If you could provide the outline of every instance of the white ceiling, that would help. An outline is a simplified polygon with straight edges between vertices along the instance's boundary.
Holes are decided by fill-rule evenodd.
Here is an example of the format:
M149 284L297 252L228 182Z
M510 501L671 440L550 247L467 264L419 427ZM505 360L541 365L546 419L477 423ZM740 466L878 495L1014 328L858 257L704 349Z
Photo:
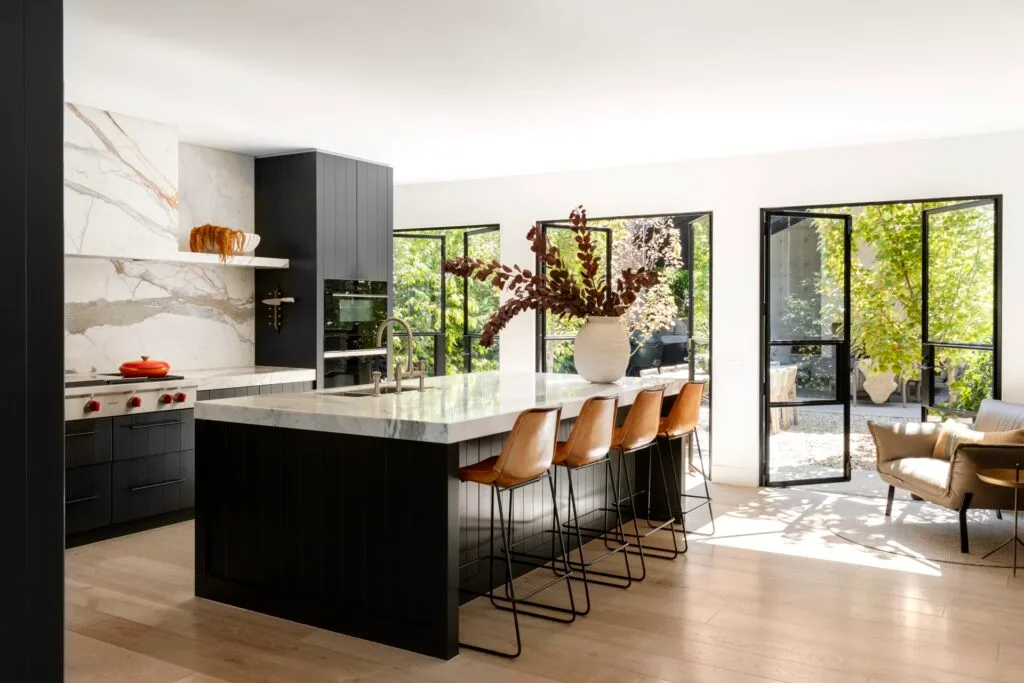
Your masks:
M1015 0L342 0L66 0L66 98L72 101L178 125L182 140L257 154L295 148L319 148L392 164L399 183L544 172L1024 128L1024 1Z

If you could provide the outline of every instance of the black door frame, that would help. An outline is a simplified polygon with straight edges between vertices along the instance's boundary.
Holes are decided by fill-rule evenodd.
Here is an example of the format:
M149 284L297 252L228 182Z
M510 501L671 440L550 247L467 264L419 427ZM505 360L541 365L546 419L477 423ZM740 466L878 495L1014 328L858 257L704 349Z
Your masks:
M463 278L463 343L464 371L468 373L473 373L473 364L472 347L473 343L481 338L481 332L469 332L469 278ZM499 226L486 226L472 230L466 230L462 233L463 239L463 259L470 259L470 237L499 232ZM495 336L494 341L500 344L500 336ZM499 243L499 257L500 255L500 241Z
M944 202L962 202L991 199L996 202L995 245L996 252L995 273L995 297L997 302L1002 302L1002 212L1003 194L971 194L941 197L818 203L769 207L760 209L762 231L760 272L761 292L761 301L766 297L765 271L766 267L766 244L763 233L764 215L766 211L789 211L824 210L848 207L873 206L892 204L922 204ZM1002 317L1001 305L997 304L997 309L994 313L994 364L993 397L997 399L1001 397ZM760 470L759 477L760 484L764 486L767 473L765 468L767 447L765 434L768 428L762 417L759 463ZM764 404L763 367L761 369L762 383L759 388L758 405ZM764 349L764 318L762 314L761 319L761 345ZM764 363L764 353L760 353L761 363Z
M692 223L706 215L708 220L708 337L706 341L708 353L709 380L705 389L704 399L708 405L708 443L706 444L707 468L710 474L713 457L713 411L711 410L713 389L713 353L714 323L713 298L714 282L714 219L713 210L688 212L673 212L595 217L588 216L588 220L597 221L686 216L694 217L686 223L689 230L688 264L691 269L689 290L691 306L689 321L691 342L693 338L693 286L694 280L692 270L693 254ZM538 372L546 372L546 340L569 340L573 337L556 336L546 337L546 318L543 311L538 311L536 318L536 332L535 367ZM553 219L536 222L544 230L548 226L566 228L572 225L565 219ZM691 346L690 379L694 379L695 367L692 343ZM606 262L611 265L610 239L609 248L606 254ZM536 261L536 272L543 272L543 264ZM609 269L609 285L611 281L611 274Z
M762 213L761 245L760 382L761 410L760 479L763 486L788 486L844 482L850 480L852 472L850 447L851 407L850 385L851 327L851 264L852 216L848 214L833 214L787 209L764 209ZM836 220L844 222L843 335L840 341L817 339L774 340L771 337L770 320L771 311L769 294L771 273L770 260L771 217ZM843 475L835 477L823 477L773 482L770 475L771 410L825 405L840 405L843 409ZM772 346L831 346L835 348L836 398L829 400L785 401L771 402L770 397L770 359Z
M443 266L446 259L446 237L442 235L418 234L413 231L395 231L394 239L410 239L437 240L440 246L440 269L438 274L440 278L439 302L440 314L440 329L428 332L412 330L413 339L430 337L434 339L434 376L444 376L446 372L446 324L447 276Z
M921 226L922 232L922 329L921 333L922 347L922 372L921 381L924 385L921 420L927 419L929 411L965 417L974 417L974 413L947 407L938 407L933 404L935 373L935 350L941 348L955 348L991 352L993 356L993 397L998 399L1001 395L1001 344L997 343L1001 333L1001 283L1002 279L1001 260L1001 197L986 197L950 205L923 210ZM993 273L994 282L993 299L993 332L991 345L931 340L929 334L929 302L928 289L930 282L930 220L931 215L989 205L993 207L994 234L993 245L994 252Z
M396 238L425 237L440 239L442 246L442 265L447 256L447 246L448 234L435 234L442 231L463 231L462 257L468 258L469 252L468 236L500 232L500 224L485 224L397 229L393 232ZM441 329L439 333L414 333L414 336L433 336L440 335L441 343L435 343L435 376L445 375L447 371L447 320L446 316L447 296L447 274L442 271ZM480 334L470 334L468 330L468 280L464 278L463 289L463 370L468 373L472 372L470 337L478 339ZM495 336L495 341L500 343L500 338Z

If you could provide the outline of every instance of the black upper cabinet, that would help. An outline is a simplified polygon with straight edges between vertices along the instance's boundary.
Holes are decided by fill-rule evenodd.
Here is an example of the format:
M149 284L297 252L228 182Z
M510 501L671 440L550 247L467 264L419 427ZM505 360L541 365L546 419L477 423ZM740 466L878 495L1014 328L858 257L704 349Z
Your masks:
M261 237L258 255L291 259L289 270L256 270L257 329L256 364L322 368L322 309L324 279L392 281L393 175L390 167L316 151L256 159L256 228ZM279 333L267 325L267 308L259 302L278 288L287 296L295 296L296 303L285 306L283 325Z
M323 154L318 154L318 167L319 245L325 279L390 281L391 276L391 217L392 195L391 169L376 164Z

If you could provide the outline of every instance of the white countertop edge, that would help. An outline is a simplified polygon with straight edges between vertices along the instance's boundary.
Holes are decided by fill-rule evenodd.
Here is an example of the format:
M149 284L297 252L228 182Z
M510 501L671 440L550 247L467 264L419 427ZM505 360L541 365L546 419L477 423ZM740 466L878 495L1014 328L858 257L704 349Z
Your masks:
M198 382L198 391L209 391L242 387L301 382L313 382L317 378L315 369L292 368L265 366L252 366L248 367L220 368L197 370L187 370L180 373L187 379Z
M291 429L435 443L456 443L504 433L511 430L519 411L460 419L444 422L440 421L314 411L304 407L281 407L273 396L264 396L199 402L196 406L194 416L198 419ZM592 385L596 390L592 395L618 394L620 406L631 405L641 388L662 384L666 386L666 397L677 394L686 378L676 374L644 377L636 386L624 387L617 385ZM562 402L562 419L570 419L576 417L588 396L571 398ZM308 392L297 396L315 396L320 392ZM355 401L375 400L370 398L349 399ZM450 378L431 378L442 382Z

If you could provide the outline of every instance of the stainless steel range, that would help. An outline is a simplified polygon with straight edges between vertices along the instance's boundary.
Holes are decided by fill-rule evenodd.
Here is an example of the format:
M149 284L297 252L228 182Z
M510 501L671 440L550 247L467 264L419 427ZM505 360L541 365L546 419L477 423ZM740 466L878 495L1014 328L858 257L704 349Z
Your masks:
M117 374L70 374L65 376L65 421L187 409L194 407L198 382L171 375L159 378L125 378Z

